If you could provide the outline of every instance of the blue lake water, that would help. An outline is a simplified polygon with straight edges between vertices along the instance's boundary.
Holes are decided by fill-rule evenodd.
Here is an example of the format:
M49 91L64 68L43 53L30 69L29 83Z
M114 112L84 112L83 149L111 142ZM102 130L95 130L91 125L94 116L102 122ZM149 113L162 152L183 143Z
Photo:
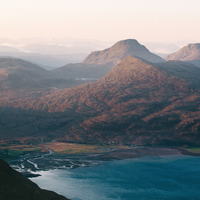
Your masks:
M31 180L37 183L42 188L52 190L73 200L112 200L116 199L121 200L179 200L200 200L200 157L190 156L166 156L164 157L146 157L133 159L104 162L100 165L88 167L83 167L75 169L67 169L42 172L42 177L32 178Z

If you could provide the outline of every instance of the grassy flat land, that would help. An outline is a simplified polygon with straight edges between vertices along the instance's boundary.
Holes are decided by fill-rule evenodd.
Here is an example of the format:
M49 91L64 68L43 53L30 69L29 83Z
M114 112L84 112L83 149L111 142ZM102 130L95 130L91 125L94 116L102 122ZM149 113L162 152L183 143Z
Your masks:
M0 145L0 158L7 160L7 161L15 159L19 159L22 156L26 154L45 153L49 153L48 149L52 150L54 153L59 154L81 154L96 153L100 153L112 150L112 149L121 148L128 148L130 147L122 146L117 146L113 144L111 145L106 146L94 145L81 144L69 143L56 142L52 142L50 143L46 143L35 145L19 145L21 144L15 145L9 145L3 146L5 145Z
M4 145L0 145L0 158L8 160L16 159L26 154L47 153L50 151L48 149L52 150L54 153L59 154L81 154L96 153L100 153L105 152L116 149L127 149L131 147L125 146L120 146L113 144L103 146L97 145L80 144L72 143L52 142L48 142L50 143L44 143L36 145L10 144ZM199 152L200 154L200 147L185 147L183 149L189 152L198 154Z
M7 145L5 146L0 146L0 158L1 158L8 161L11 160L20 158L20 156L22 156L26 154L36 153L40 153L48 151L44 148L39 146L25 145Z
M29 154L29 156L34 156L43 153L49 153L48 149L52 150L55 154L52 156L64 156L68 154L68 155L79 154L77 155L84 154L94 153L96 154L118 149L128 149L131 147L125 146L119 146L115 144L109 144L104 146L96 145L81 144L71 143L54 142L50 142L48 143L44 143L36 145L32 145L14 144L0 144L0 158L5 159L3 160L9 161L17 159L19 159L23 156ZM182 149L190 153L195 154L200 154L200 147L183 147Z
M187 148L186 150L193 153L200 153L200 147L194 147L190 148Z
M61 154L80 154L95 153L99 153L103 152L108 151L114 148L119 148L119 146L108 146L90 145L84 144L66 143L45 143L47 144L42 144L39 146L43 148L46 147L50 149L56 153Z

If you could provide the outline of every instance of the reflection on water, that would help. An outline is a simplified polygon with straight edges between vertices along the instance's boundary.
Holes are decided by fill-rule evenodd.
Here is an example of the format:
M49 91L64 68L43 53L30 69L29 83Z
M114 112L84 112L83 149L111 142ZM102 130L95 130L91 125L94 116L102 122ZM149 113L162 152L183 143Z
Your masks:
M167 156L163 157L153 157L124 160L104 162L101 165L84 168L79 168L72 170L68 169L64 170L58 170L42 172L42 177L40 177L30 179L37 183L40 187L53 190L73 200L112 200L116 199L127 200L148 200L146 199L157 200L163 199L178 200L199 199L200 193L200 157L184 156Z

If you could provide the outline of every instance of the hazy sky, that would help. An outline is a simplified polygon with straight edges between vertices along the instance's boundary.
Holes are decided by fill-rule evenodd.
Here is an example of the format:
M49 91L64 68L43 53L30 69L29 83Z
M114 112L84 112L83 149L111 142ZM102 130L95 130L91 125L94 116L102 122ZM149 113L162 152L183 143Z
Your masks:
M3 37L11 39L26 37L56 37L61 38L65 37L78 38L95 39L109 41L115 41L129 38L133 38L142 41L174 42L180 40L195 40L200 42L200 0L103 0L99 1L95 0L0 0L0 37Z

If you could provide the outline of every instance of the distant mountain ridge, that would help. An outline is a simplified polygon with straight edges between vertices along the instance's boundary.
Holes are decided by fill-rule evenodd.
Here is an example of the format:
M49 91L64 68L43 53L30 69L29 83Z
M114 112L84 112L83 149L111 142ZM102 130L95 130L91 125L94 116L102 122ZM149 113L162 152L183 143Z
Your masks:
M178 51L163 58L166 60L177 60L186 61L196 65L200 67L200 43L196 43L194 44L189 44L186 46L182 48Z
M47 94L53 90L60 88L69 88L84 83L85 81L78 80L74 80L69 78L59 78L53 75L47 70L35 64L19 59L7 57L2 57L4 58L0 58L0 86L1 98L6 98L3 100L12 99L29 96L37 97L43 94L43 93Z
M126 39L128 40L123 40L118 42L111 47L107 49L101 51L97 51L93 52L88 56L86 57L82 63L87 64L96 64L103 65L108 64L112 66L112 67L119 63L124 58L129 55L131 55L147 60L147 61L155 63L164 61L162 58L152 53L144 46L140 44L139 43L137 40L133 39Z
M11 52L6 51L7 46L6 48L4 48L5 51L0 52L0 58L3 57L8 57L17 59L21 59L26 61L31 62L40 66L48 70L51 70L56 68L67 64L68 63L75 63L80 62L88 55L86 54L71 54L53 55L44 54L32 53L26 53L22 52L10 51ZM10 48L9 46L8 49Z
M141 58L150 62L154 62L156 63L165 61L162 58L152 53L144 46L140 44L137 40L133 39L129 39L127 40L123 40L118 42L109 48L101 51L97 51L93 52L84 59L81 63L73 64L69 64L51 71L53 73L60 76L73 77L100 78L104 76L107 73L117 64L123 60L126 56L130 55L135 56Z
M4 38L0 38L0 56L14 57L26 60L35 63L44 68L50 70L60 67L69 63L75 63L80 62L92 51L108 47L110 43L100 41L86 40L82 39L60 38L23 38L15 40L11 40Z

